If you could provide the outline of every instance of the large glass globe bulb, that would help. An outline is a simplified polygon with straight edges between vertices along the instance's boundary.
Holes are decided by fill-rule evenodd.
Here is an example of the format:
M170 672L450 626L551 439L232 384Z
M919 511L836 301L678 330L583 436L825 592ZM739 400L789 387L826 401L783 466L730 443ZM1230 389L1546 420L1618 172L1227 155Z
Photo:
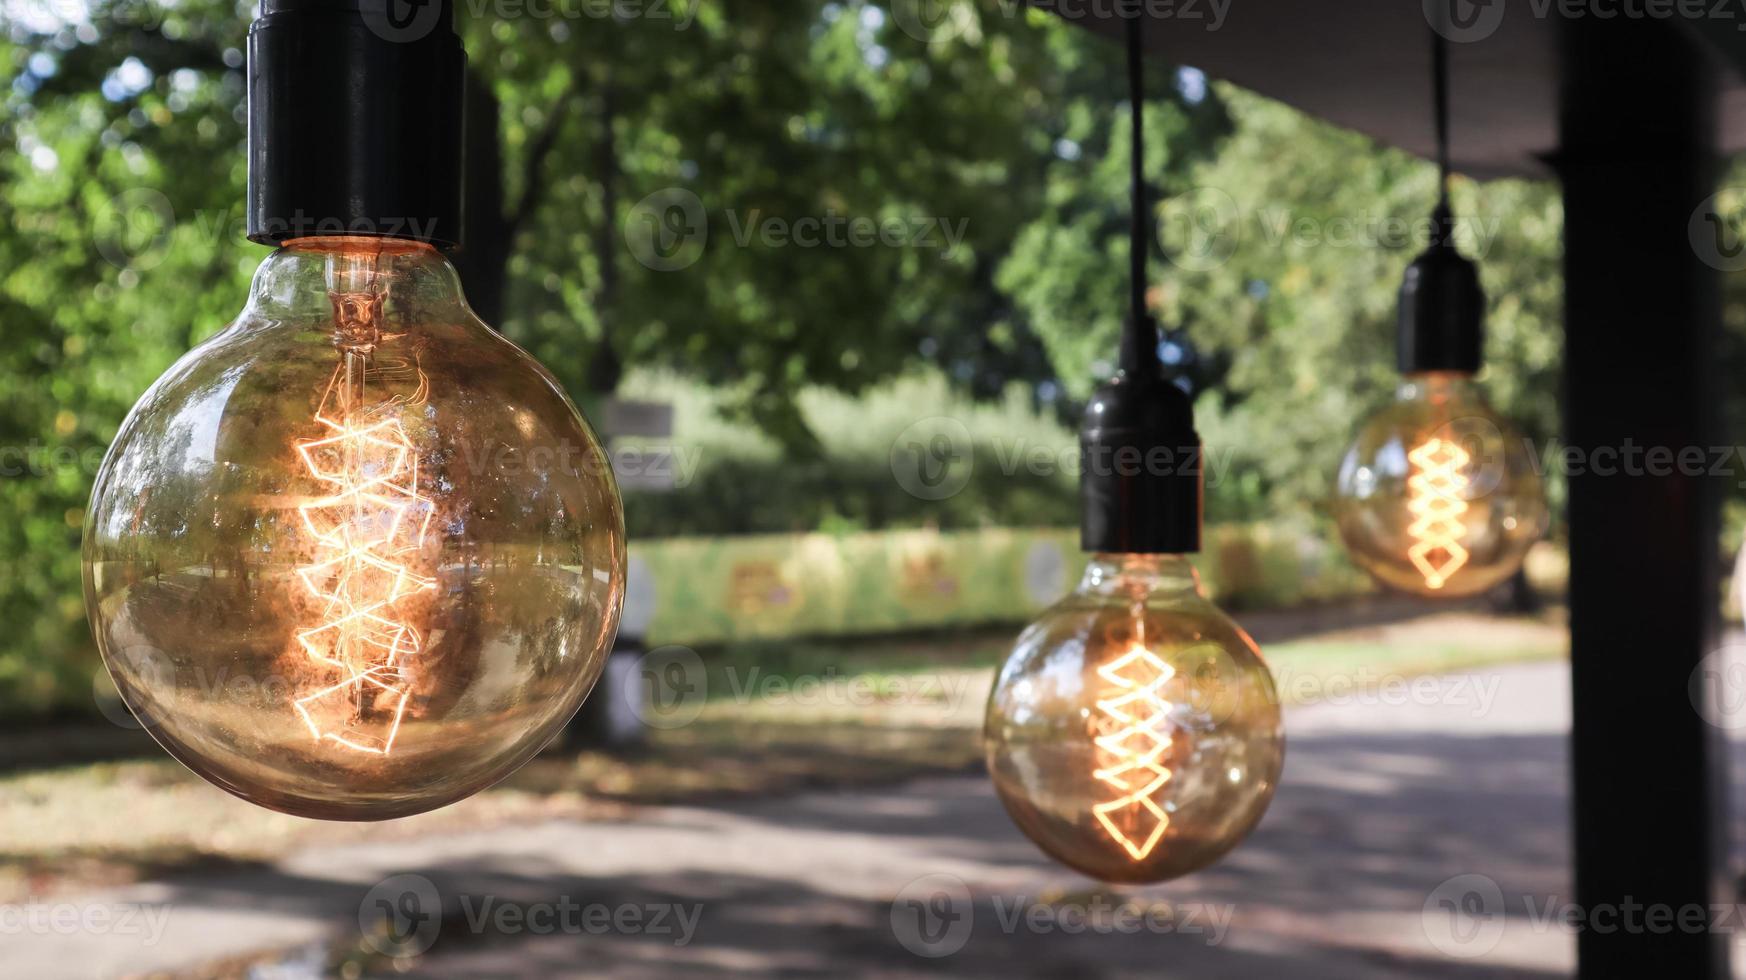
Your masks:
M551 376L530 356L486 327L465 305L453 267L432 247L408 241L350 237L294 240L264 261L239 319L176 363L141 399L117 434L97 477L84 535L84 595L98 645L122 699L168 752L212 783L258 805L302 816L356 820L398 817L446 805L492 784L533 757L576 711L600 673L619 620L625 563L621 502L602 444Z
M1524 438L1486 403L1479 390L1465 374L1439 373L1410 376L1399 388L1396 401L1367 421L1343 456L1338 472L1334 509L1337 525L1353 561L1384 586L1429 597L1462 598L1486 592L1514 574L1547 526L1548 514L1543 482Z
M1260 821L1279 782L1284 753L1280 703L1271 675L1251 637L1204 596L1192 565L1178 555L1094 555L1078 588L1024 631L1000 673L990 699L985 728L987 763L998 795L1018 827L1047 854L1086 875L1110 882L1143 883L1172 879L1211 865L1243 839Z

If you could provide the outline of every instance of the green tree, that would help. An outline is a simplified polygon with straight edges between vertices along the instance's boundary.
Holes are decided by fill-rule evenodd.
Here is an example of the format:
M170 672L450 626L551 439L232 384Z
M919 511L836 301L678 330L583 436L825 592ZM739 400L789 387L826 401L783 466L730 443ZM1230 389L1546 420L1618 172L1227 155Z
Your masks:
M1433 166L1230 85L1213 87L1230 121L1230 134L1212 157L1175 161L1170 148L1196 145L1195 118L1166 105L1162 126L1151 126L1170 147L1148 149L1160 188L1157 216L1164 262L1154 263L1148 297L1164 325L1177 331L1178 343L1214 367L1198 399L1199 423L1213 459L1230 461L1208 493L1210 513L1234 518L1316 511L1327 497L1340 450L1363 416L1386 402L1398 381L1393 357L1396 295L1405 265L1425 246L1437 182ZM1486 381L1499 408L1518 419L1539 444L1555 435L1561 289L1558 271L1559 202L1556 189L1543 183L1458 181L1455 194L1462 248L1479 261L1489 303ZM1028 302L1038 332L1076 393L1108 368L1118 322L1126 232L1081 202L1097 186L1107 207L1116 207L1123 178L1115 161L1126 152L1118 142L1085 179L1068 179L1059 199L1073 204L1029 231L1002 274ZM1102 283L1095 292L1076 292L1081 283Z
M458 258L476 303L511 337L532 350L584 401L613 392L630 365L672 367L728 392L727 409L801 455L819 453L795 400L806 385L853 394L919 365L939 365L957 386L988 398L1055 373L1026 308L996 282L1008 252L1055 194L1060 140L1107 138L1096 121L1118 111L1117 46L1019 4L959 0L945 30L918 29L907 7L867 1L783 0L731 8L721 0L687 0L670 8L680 19L593 17L593 5L462 0L459 21L471 52L470 245ZM223 0L102 0L68 13L52 6L6 22L0 48L0 314L1 446L25 453L0 481L0 506L20 517L0 528L0 613L21 626L0 643L0 700L46 705L59 696L82 702L90 652L78 594L77 540L94 465L128 407L171 362L234 315L264 250L244 241L244 41L250 6ZM635 245L638 226L678 193L698 201L710 234L687 264L667 269ZM792 231L804 220L870 219L907 233L861 245L801 247L743 229L772 217ZM941 227L964 236L947 249Z

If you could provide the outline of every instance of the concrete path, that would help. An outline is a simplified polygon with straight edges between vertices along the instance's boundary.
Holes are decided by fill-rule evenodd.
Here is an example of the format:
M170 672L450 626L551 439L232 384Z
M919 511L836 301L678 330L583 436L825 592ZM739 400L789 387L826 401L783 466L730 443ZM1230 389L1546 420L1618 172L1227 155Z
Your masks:
M1014 830L981 778L938 779L855 793L810 795L723 806L648 809L621 823L564 823L306 852L259 872L185 877L83 897L34 924L0 923L0 960L9 976L82 978L177 970L269 948L287 952L262 978L316 976L316 950L359 939L388 952L422 952L405 975L426 977L713 976L750 972L802 976L958 974L1012 977L1536 977L1566 974L1573 966L1574 934L1546 917L1573 899L1568 874L1566 763L1567 669L1551 663L1438 679L1430 686L1383 685L1342 702L1293 709L1289 716L1290 754L1280 794L1258 834L1217 868L1166 887L1103 893L1047 862Z

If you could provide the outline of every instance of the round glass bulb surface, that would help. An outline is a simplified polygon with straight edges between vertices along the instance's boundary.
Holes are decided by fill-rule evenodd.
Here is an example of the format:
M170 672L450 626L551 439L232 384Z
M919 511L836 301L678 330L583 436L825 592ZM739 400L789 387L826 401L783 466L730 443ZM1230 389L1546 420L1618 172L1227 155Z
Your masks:
M1169 880L1209 866L1247 836L1260 821L1277 787L1285 755L1281 710L1273 679L1253 639L1205 597L1193 567L1180 556L1099 554L1093 558L1079 587L1024 631L999 675L989 702L985 728L986 761L997 793L1017 826L1049 856L1091 877L1111 882L1140 883Z
M358 820L400 817L452 803L494 783L532 758L573 715L598 677L617 628L625 571L623 508L600 440L547 371L470 312L450 263L428 245L384 239L329 238L297 240L270 256L257 272L247 307L232 325L185 356L149 389L124 422L97 476L84 532L84 596L100 650L122 699L168 752L217 786L259 805L300 816Z
M1367 421L1343 456L1338 473L1334 509L1337 524L1352 560L1383 585L1428 597L1461 598L1482 594L1513 576L1548 524L1543 482L1521 435L1485 402L1477 387L1463 375L1431 374L1411 377L1401 385L1395 402Z

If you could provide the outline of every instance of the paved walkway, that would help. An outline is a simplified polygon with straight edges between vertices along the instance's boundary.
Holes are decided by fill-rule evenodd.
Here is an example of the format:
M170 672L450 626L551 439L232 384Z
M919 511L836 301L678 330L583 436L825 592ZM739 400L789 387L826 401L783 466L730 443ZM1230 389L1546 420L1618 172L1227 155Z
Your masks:
M753 971L805 976L958 974L1012 977L1542 977L1571 970L1574 944L1566 930L1536 921L1537 911L1569 901L1566 795L1567 670L1549 663L1437 680L1436 689L1381 689L1382 701L1295 708L1289 716L1290 754L1283 786L1261 830L1222 865L1181 883L1098 898L1086 881L1049 865L1012 827L981 778L938 779L867 792L810 795L726 806L652 808L623 823L562 823L303 853L260 872L191 876L84 897L74 907L116 919L141 905L163 917L108 927L0 929L0 959L9 975L45 979L173 970L265 949L286 949L277 977L313 976L313 948L358 937L360 913L392 923L377 943L430 947L409 974L424 977L713 976Z

